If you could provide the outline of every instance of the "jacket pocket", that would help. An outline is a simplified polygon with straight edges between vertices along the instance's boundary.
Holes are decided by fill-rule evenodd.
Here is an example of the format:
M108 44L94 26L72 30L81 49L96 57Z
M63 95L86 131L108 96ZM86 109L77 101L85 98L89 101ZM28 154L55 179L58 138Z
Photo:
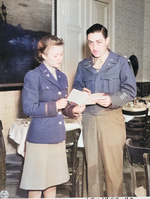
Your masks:
M102 80L103 92L106 93L113 93L119 91L120 87L120 82L119 78L118 73L115 73L111 74L103 74L101 78Z
M54 90L54 88L52 88L50 84L42 84L40 90L40 91L49 90Z
M92 91L94 91L94 76L84 76L83 78L84 86Z
M48 102L46 101L51 101L58 98L57 96L59 95L56 93L56 88L51 86L50 84L41 84L39 91L39 100L41 101Z

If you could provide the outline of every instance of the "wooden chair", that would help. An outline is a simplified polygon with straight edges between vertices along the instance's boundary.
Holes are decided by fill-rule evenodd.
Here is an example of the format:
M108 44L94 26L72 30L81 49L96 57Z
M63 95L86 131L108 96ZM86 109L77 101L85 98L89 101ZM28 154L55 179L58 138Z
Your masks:
M6 155L6 151L3 134L2 131L3 129L2 122L0 119L0 190L4 190L6 185L11 184L19 183L21 177L21 173L23 168L23 157L15 153Z
M78 129L71 130L66 132L66 149L68 165L69 173L70 177L69 181L61 185L57 186L59 190L60 189L68 189L69 191L70 197L79 197L79 175L77 174L79 166L79 157L77 157L77 153L78 147L77 148L78 142L78 141L81 131L81 129L77 128Z
M131 140L130 138L126 140L126 144L128 159L130 167L131 177L131 190L132 196L136 196L140 197L141 195L136 195L137 189L136 172L136 165L140 165L142 169L142 171L144 171L145 172L145 176L148 176L147 173L148 170L146 171L146 167L144 167L145 163L144 164L144 159L143 157L145 153L150 154L150 149L145 147L141 147L135 146L133 145L132 138ZM148 187L150 186L147 186L149 181L145 177L146 182L145 180L146 188L146 196L150 196L149 194L150 192L149 193L149 189Z
M146 183L147 196L150 196L150 154L148 153L144 153L143 157L145 169L145 173Z
M0 191L3 190L5 190L6 172L6 168L5 157L6 152L5 150L4 139L2 133L2 123L0 119Z
M126 139L131 138L134 144L134 145L141 146L145 146L146 141L150 135L148 128L147 130L148 113L148 109L144 109L146 110L138 111L130 111L124 110L122 111L124 115L134 116L134 118L126 123Z

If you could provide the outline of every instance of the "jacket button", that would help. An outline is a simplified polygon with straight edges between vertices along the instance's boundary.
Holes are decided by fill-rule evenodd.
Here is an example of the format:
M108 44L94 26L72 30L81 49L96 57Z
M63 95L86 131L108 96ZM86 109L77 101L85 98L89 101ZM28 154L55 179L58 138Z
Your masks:
M58 95L61 95L63 93L60 91L59 90Z
M50 87L46 87L47 91L49 88Z
M58 113L60 116L62 114L60 110Z
M60 120L59 124L61 125L62 123Z

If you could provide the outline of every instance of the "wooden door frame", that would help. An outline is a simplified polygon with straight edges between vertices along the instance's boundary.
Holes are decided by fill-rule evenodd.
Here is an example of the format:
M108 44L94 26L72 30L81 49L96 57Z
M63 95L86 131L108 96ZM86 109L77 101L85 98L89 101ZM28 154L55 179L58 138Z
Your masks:
M112 51L115 51L115 0L94 0L96 1L104 3L108 3L109 5L109 9L110 13L109 18L110 23L109 24L109 32L108 32L110 39L110 47Z

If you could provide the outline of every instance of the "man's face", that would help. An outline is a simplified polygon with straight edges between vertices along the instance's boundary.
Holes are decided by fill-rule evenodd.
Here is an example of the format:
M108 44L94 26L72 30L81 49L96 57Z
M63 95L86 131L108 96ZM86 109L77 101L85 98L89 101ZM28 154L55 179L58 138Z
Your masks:
M88 43L88 45L92 54L93 54L93 56L97 58L102 57L107 50L109 42L109 37L108 37L105 39L101 32L96 32L88 34L88 39L87 37Z

